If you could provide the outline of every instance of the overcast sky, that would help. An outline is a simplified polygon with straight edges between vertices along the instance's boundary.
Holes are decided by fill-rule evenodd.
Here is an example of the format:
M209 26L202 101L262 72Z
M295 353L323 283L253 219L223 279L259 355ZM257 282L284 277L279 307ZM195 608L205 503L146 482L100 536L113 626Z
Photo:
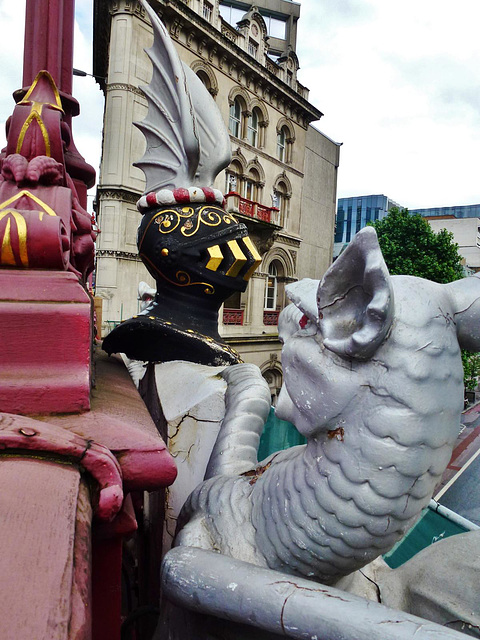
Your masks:
M410 208L480 203L480 46L478 40L478 25L480 21L480 0L472 0L395 0L303 0L299 25L297 52L300 60L299 80L310 89L310 101L325 114L316 126L334 140L342 143L337 196L364 195L382 193ZM12 91L20 87L23 43L24 0L0 0L0 88L0 144L4 144L4 123L13 108ZM74 95L80 101L82 114L73 120L76 145L89 162L97 168L99 159L103 105L102 95L92 78L74 78ZM75 37L75 66L91 73L91 26L92 0L77 0L77 23Z
M480 203L480 46L478 32L480 20L480 0L362 0L303 0L301 10L297 51L300 61L300 81L310 89L310 100L325 114L316 126L333 139L342 143L338 187L338 197L383 193L404 206L412 208Z

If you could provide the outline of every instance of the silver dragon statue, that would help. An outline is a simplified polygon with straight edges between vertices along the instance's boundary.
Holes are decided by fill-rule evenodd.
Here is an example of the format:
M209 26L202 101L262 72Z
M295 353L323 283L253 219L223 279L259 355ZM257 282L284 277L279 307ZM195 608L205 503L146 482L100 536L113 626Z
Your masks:
M212 569L226 557L271 570L272 577L285 575L368 595L365 583L375 584L374 597L384 589L396 606L444 623L447 615L457 615L474 626L480 623L478 611L456 582L456 600L467 604L449 609L439 592L431 587L421 555L396 572L374 562L397 542L419 517L448 463L458 434L463 400L463 373L460 350L480 351L480 278L472 277L445 285L410 276L389 276L373 227L361 230L320 282L306 279L286 287L292 303L280 315L279 334L284 344L282 355L284 380L276 415L292 422L307 439L306 445L275 453L264 461L257 461L258 442L270 404L268 388L257 367L247 364L228 365L220 374L226 382L225 415L209 460L204 481L192 491L179 516L175 546L217 552L209 556ZM142 125L149 145L140 165L146 172L150 192L139 205L162 205L166 189L176 190L179 175L186 185L198 184L199 174L208 186L229 158L224 127L217 118L218 132L209 127L203 85L178 61L168 35L153 11L148 10L156 36L150 55L154 66L153 82L147 92L150 105L157 104ZM156 638L269 638L281 636L208 633L185 631L167 614ZM419 610L408 595L416 587L432 605ZM185 588L193 603L199 598L200 580L194 576ZM452 585L449 562L456 554L449 551L443 559L445 584ZM259 617L261 605L251 604L253 620ZM189 118L203 129L199 137L196 131ZM221 153L216 153L215 137L219 136ZM310 629L307 635L290 636L317 638ZM235 590L238 585L233 580L227 587ZM159 354L166 346L159 341ZM214 586L204 585L205 593Z

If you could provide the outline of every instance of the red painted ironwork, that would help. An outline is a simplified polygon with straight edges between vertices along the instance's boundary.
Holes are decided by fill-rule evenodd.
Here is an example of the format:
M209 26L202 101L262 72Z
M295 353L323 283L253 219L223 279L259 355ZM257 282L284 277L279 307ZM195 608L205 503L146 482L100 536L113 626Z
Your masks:
M278 325L278 323L279 311L271 310L264 310L263 317L263 324L269 326L274 326Z
M223 324L228 325L243 325L244 317L244 310L234 309L223 309Z
M239 212L250 217L254 217L254 203L243 198L239 197L239 204L238 206Z
M271 222L272 214L272 209L259 204L257 204L257 216L255 216L261 220L268 222Z
M65 163L69 174L73 180L81 206L85 209L87 189L93 186L95 181L95 170L84 159L75 147L71 130L72 116L78 115L80 110L78 102L72 97L73 71L73 44L75 5L75 0L26 0L26 21L24 47L23 88L19 93L23 95L33 82L39 71L48 70L60 92L63 111L63 131L66 141Z
M95 514L100 520L112 520L119 511L123 501L122 478L120 466L113 454L104 446L88 440L57 426L25 417L2 413L0 417L0 448L3 452L23 450L34 452L45 452L68 459L82 465L97 481L99 488L98 502Z
M278 224L278 219L279 209L275 207L268 207L260 203L243 197L238 192L231 192L225 195L225 198L227 202L227 208L230 204L230 210L237 210L240 214L269 223Z

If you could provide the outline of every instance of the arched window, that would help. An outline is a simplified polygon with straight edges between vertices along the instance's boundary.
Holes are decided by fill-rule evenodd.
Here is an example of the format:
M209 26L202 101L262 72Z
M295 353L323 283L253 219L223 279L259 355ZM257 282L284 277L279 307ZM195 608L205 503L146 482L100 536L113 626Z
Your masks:
M285 225L288 211L288 202L289 196L288 189L286 185L283 181L279 181L275 188L274 194L276 197L276 206L279 210L280 221L283 227Z
M210 79L207 73L203 70L199 70L195 73L210 93L212 93L211 88L212 90L212 84Z
M233 160L230 165L226 171L226 176L225 193L236 192L240 192L243 173L242 165L237 161Z
M288 130L284 125L277 134L277 156L280 161L285 162L287 161L287 144Z
M276 406L278 397L282 384L282 373L279 369L271 368L266 371L262 374L264 378L268 384L270 389L271 398L271 402L272 406Z
M247 127L247 139L249 143L253 146L257 146L259 139L258 131L259 123L259 114L258 109L254 108L251 114L248 118Z
M242 133L241 129L242 129L241 125L242 107L239 99L237 97L230 106L229 121L229 131L234 137L240 138Z
M265 297L264 310L276 310L277 304L277 293L278 285L277 281L278 273L278 269L276 263L276 261L272 261L269 266L268 271L268 275L266 287L265 292Z
M250 200L254 201L258 200L259 193L259 189L260 177L258 172L255 168L251 168L245 181L244 197Z

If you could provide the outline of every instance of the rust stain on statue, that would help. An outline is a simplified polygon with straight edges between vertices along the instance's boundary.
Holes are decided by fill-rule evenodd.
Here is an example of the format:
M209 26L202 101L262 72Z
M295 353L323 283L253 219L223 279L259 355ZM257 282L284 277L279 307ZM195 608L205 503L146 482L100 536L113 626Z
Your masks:
M343 427L339 427L333 430L329 430L327 433L329 439L333 439L335 438L343 443L344 439L344 429Z

